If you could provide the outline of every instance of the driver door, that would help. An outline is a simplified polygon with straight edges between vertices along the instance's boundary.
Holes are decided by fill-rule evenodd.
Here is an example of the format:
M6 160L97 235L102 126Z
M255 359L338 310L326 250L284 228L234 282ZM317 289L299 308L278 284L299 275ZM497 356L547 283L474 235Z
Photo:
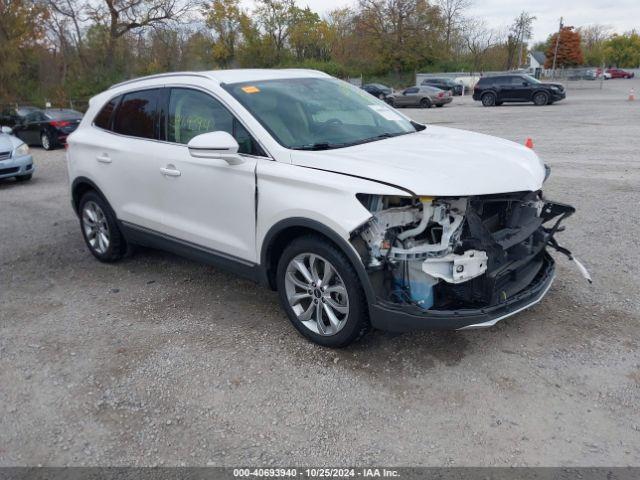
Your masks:
M243 126L219 101L209 94L199 90L175 87L166 89L167 96L165 105L166 117L164 137L167 141L161 169L157 174L163 176L162 184L165 219L164 233L210 253L257 263L255 244L255 170L261 150ZM238 141L244 162L233 166L222 159L200 158L191 156L186 144L195 136L212 131L227 131Z
M410 106L415 105L419 103L418 92L419 94L419 87L412 87L404 90L401 96L397 97L396 104L402 106Z

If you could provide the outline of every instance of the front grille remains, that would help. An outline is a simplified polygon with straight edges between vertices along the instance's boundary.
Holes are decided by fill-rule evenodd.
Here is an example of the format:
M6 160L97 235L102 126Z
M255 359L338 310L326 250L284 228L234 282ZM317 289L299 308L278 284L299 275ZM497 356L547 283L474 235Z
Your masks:
M5 152L0 152L0 161L9 159L10 157L11 159L11 151L3 151Z

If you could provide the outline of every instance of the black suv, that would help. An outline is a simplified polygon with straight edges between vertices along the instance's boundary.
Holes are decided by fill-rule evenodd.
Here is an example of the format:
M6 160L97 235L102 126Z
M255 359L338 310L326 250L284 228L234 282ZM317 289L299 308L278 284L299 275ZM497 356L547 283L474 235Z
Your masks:
M449 78L425 78L420 84L424 86L431 86L447 91L451 91L452 95L463 95L463 86L457 83L453 80Z
M484 106L489 106L500 105L504 102L532 102L536 105L546 105L564 99L566 95L564 87L560 84L550 83L544 83L528 75L519 74L515 75L489 76L481 78L474 88L473 99L477 101L481 101Z

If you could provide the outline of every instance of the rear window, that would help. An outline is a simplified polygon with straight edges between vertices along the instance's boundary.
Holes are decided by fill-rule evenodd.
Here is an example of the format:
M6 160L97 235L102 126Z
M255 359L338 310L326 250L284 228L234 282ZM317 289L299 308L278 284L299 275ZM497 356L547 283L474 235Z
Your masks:
M116 106L119 102L122 96L120 96L109 101L100 111L97 115L94 120L94 125L103 129L107 130L111 130L111 118Z
M74 120L82 118L82 113L74 110L68 109L62 109L58 110L50 110L46 111L47 117L53 120Z
M157 139L156 129L157 123L156 119L157 115L157 108L159 93L159 89L154 89L128 93L124 95L121 103L117 109L113 125L113 131L122 134L142 138Z
M499 83L497 80L501 77L483 77L479 80L478 85L485 86L493 84Z

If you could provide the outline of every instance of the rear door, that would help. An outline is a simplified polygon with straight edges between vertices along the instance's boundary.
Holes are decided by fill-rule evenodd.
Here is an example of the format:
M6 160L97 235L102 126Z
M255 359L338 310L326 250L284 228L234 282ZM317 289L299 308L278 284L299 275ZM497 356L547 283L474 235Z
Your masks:
M156 87L123 94L114 114L111 126L113 133L103 133L109 137L100 142L99 150L96 150L94 160L101 172L97 178L105 180L104 192L114 207L120 220L160 232L164 224L164 216L162 208L162 177L160 170L166 149L165 145L158 140L160 127L158 107L162 90Z
M523 77L515 76L511 78L512 85L513 99L521 101L529 101L531 98L533 89L531 84Z

